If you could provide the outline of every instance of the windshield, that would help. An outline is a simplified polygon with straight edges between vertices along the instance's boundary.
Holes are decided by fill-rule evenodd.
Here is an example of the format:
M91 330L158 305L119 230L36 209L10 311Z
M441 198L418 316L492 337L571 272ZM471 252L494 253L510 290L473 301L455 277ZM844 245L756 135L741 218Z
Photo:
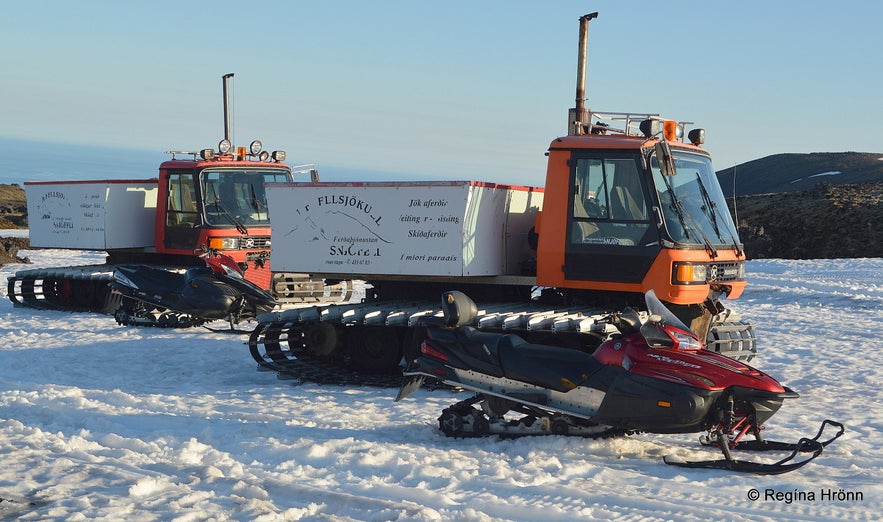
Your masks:
M650 316L648 321L658 321L671 326L687 331L693 331L679 319L662 303L656 295L654 290L650 289L645 294L645 300L648 312Z
M673 176L663 176L654 153L651 163L654 181L663 213L666 228L672 240L677 243L703 246L707 248L711 246L734 246L739 249L738 236L728 208L711 163L707 157L674 150L674 159L677 173Z
M206 223L215 226L234 226L241 230L246 226L255 225L267 227L270 223L265 190L263 184L267 182L290 182L291 178L288 170L276 169L220 169L216 170L206 169L200 174L200 182L203 195Z

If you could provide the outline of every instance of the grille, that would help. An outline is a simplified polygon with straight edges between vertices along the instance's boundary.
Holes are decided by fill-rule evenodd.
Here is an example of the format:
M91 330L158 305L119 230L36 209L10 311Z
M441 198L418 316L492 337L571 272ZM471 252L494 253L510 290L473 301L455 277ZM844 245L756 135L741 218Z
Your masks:
M268 236L250 236L241 239L241 248L250 249L262 249L269 248L271 244L271 238Z
M739 262L732 262L730 263L718 263L710 264L709 267L708 282L725 282L738 280L739 268Z

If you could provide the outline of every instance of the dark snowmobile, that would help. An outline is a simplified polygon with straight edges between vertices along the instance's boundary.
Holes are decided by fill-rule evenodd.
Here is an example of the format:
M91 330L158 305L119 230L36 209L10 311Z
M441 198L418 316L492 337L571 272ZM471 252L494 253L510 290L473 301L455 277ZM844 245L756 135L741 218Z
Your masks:
M235 324L272 310L278 303L271 295L243 277L242 269L232 258L215 250L204 249L201 256L206 266L192 267L181 273L144 265L121 265L116 268L111 288L123 296L122 303L114 315L118 323L128 325L171 327L182 327L197 326L210 321L223 319L229 322L232 330Z
M821 454L824 447L844 433L844 425L825 419L815 437L801 439L795 444L766 441L760 436L763 425L781 406L785 399L798 398L798 394L766 374L747 365L703 348L701 340L669 311L651 290L645 295L648 312L642 314L629 309L608 319L623 333L603 343L593 354L552 346L533 345L512 334L479 332L467 326L476 313L476 305L464 294L454 291L442 294L443 324L427 324L425 339L420 346L420 353L404 372L408 379L398 393L397 401L414 392L427 378L475 392L475 396L444 410L439 418L439 428L448 436L463 437L495 434L506 436L553 434L604 437L639 432L666 433L702 433L701 444L720 447L724 459L692 462L666 457L667 464L689 467L718 468L762 474L777 474L797 469ZM733 459L733 449L790 452L784 459L768 464ZM829 440L820 440L828 426L838 430ZM521 416L510 420L503 416L510 412ZM801 460L793 460L801 453L809 454ZM742 441L749 433L756 440Z

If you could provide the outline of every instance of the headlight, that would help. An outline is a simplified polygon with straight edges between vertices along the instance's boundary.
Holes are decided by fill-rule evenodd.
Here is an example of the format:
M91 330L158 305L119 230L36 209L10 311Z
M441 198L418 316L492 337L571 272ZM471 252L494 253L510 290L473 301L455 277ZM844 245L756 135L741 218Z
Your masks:
M208 244L209 248L217 250L232 250L239 249L239 238L233 237L213 237L209 239Z
M696 338L685 333L673 331L668 332L673 336L675 343L673 347L675 350L688 351L694 351L702 348L701 342Z
M705 263L677 262L673 263L672 278L672 284L690 284L723 283L735 281L744 280L745 274L745 269L744 262L740 261L736 262L721 262Z
M701 284L706 282L708 277L708 266L704 264L682 263L675 263L673 269L673 284Z

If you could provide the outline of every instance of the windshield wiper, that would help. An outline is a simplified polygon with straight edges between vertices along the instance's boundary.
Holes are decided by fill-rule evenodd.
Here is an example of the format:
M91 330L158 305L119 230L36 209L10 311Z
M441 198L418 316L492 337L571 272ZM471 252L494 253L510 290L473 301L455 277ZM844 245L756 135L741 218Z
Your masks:
M661 176L667 187L672 200L672 208L674 209L685 232L690 233L690 229L699 234L711 258L717 258L717 251L695 220L687 211L680 199L677 196L672 185L666 176ZM689 221L690 227L687 226L687 221Z
M220 209L222 214L233 224L234 224L238 232L242 234L247 236L249 233L246 227L221 203L220 199L216 199L212 203L216 208Z
M720 233L715 210L716 210L716 206L712 201L701 179L701 177L697 172L696 179L704 204L702 208L707 216L710 220L715 232L719 239L723 240Z
M251 196L250 206L255 210L258 215L259 219L262 212L261 208L266 208L266 205L257 197L256 190L253 183L249 185Z
M714 229L719 239L724 240L721 234L717 219L717 206L712 200L703 182L699 173L697 173L696 178L699 189L705 204L705 212L711 221ZM726 227L729 238L729 242L734 246L738 256L742 256L742 252L740 248L733 232Z
M233 224L234 224L238 232L247 236L249 233L246 227L223 205L214 185L208 185L211 187L214 194L214 200L209 204L214 206L221 211L222 214Z

